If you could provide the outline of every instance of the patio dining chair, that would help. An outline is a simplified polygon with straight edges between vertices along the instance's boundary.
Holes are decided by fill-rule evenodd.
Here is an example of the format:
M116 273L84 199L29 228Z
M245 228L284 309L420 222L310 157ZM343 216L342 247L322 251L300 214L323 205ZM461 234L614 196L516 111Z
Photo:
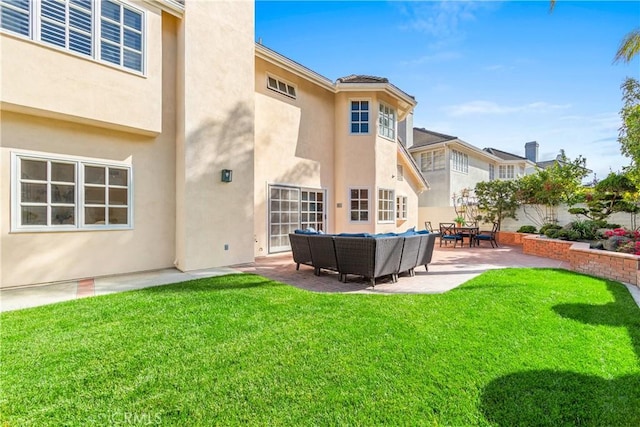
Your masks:
M440 247L442 247L442 243L445 242L445 246L447 246L449 242L454 241L454 249L459 241L462 245L463 236L455 231L456 223L440 223Z
M434 231L432 225L430 221L425 221L425 229L429 231L431 234Z
M480 241L490 241L492 248L499 247L497 241L497 235L499 224L494 221L493 226L491 231L484 230L475 235L474 239L477 245L479 246Z

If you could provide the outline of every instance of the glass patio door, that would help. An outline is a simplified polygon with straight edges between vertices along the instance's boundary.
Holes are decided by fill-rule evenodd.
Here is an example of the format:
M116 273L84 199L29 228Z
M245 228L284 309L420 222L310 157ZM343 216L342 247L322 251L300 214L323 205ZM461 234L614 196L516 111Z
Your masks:
M275 186L269 186L269 253L287 251L291 249L288 234L293 232L297 229L303 229L311 227L319 231L325 231L325 192L321 190L302 189L293 187Z
M307 190L303 189L301 192L301 228L304 229L311 227L317 231L325 231L325 225L324 221L325 217L324 210L324 190Z

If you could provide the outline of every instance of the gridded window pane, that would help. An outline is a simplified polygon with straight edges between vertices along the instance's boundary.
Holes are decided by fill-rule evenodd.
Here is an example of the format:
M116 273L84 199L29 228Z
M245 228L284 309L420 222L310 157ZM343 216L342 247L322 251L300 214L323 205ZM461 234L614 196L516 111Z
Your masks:
M112 2L108 0L102 0L101 16L110 19L114 21L120 21L120 12L121 8L119 4Z
M59 163L51 162L51 180L57 182L75 182L75 168L73 164L63 163Z
M94 224L106 224L106 220L105 209L104 207L87 207L84 211L84 215L85 217L84 222L89 225Z
M388 222L393 220L394 206L394 191L389 189L379 189L378 194L378 221Z
M42 41L61 47L66 47L66 33L64 27L53 23L47 22L42 22L41 33L41 37Z
M106 200L105 199L105 187L86 187L85 190L85 200L84 200L86 204L105 204Z
M351 221L368 221L368 190L364 189L351 189L350 211L350 215Z
M29 17L28 13L12 9L0 3L0 24L1 28L8 30L21 35L28 36L29 34Z
M142 30L142 16L138 13L125 8L124 11L124 26L140 31Z
M72 207L67 207L53 206L52 209L52 225L71 225L75 224L75 209Z
M105 168L103 167L90 166L86 166L84 171L85 175L85 180L84 178L85 183L90 184L105 184Z
M110 205L128 205L128 193L127 189L119 188L109 188L109 201Z
M71 185L51 184L51 203L58 203L75 204L75 185Z
M141 70L142 68L142 57L140 53L124 50L124 61L123 65L128 68L132 69Z
M47 203L47 184L33 183L22 183L21 201L25 203Z
M47 179L47 161L41 161L31 160L21 159L21 178L31 180L39 180L43 181Z
M22 225L47 225L47 206L23 206L21 212L21 221Z
M41 2L41 11L42 17L48 18L59 22L64 24L66 19L66 8L65 4L54 0L50 0Z
M120 43L120 26L116 24L103 20L102 23L101 37L105 39L116 43Z
M127 224L128 218L128 213L127 208L111 207L110 206L109 211L109 224Z
M86 34L74 32L70 32L69 39L69 49L76 52L87 55L92 55L92 41L90 36Z

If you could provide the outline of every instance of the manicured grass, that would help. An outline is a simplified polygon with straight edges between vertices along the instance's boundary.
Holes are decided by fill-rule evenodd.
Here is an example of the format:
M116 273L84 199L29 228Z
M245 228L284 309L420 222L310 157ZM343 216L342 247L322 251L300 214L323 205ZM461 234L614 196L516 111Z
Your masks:
M509 269L489 272L444 295L418 295L316 294L251 275L234 275L69 302L1 314L0 420L8 425L160 424L165 425L433 425L640 426L640 311L622 284L559 270Z

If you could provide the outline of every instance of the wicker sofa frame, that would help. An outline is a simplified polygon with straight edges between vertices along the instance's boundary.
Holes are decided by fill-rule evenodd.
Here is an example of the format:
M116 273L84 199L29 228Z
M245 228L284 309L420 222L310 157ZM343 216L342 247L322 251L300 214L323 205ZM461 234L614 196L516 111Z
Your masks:
M355 237L335 235L298 234L291 233L290 238L294 262L297 264L296 269L302 264L313 266L315 275L320 275L322 269L337 271L341 281L346 283L348 275L357 275L365 277L374 287L378 278L390 275L392 282L396 282L400 273L406 272L411 276L415 275L414 268L420 265L424 265L427 271L432 258L437 233L421 234L401 236L369 237Z

